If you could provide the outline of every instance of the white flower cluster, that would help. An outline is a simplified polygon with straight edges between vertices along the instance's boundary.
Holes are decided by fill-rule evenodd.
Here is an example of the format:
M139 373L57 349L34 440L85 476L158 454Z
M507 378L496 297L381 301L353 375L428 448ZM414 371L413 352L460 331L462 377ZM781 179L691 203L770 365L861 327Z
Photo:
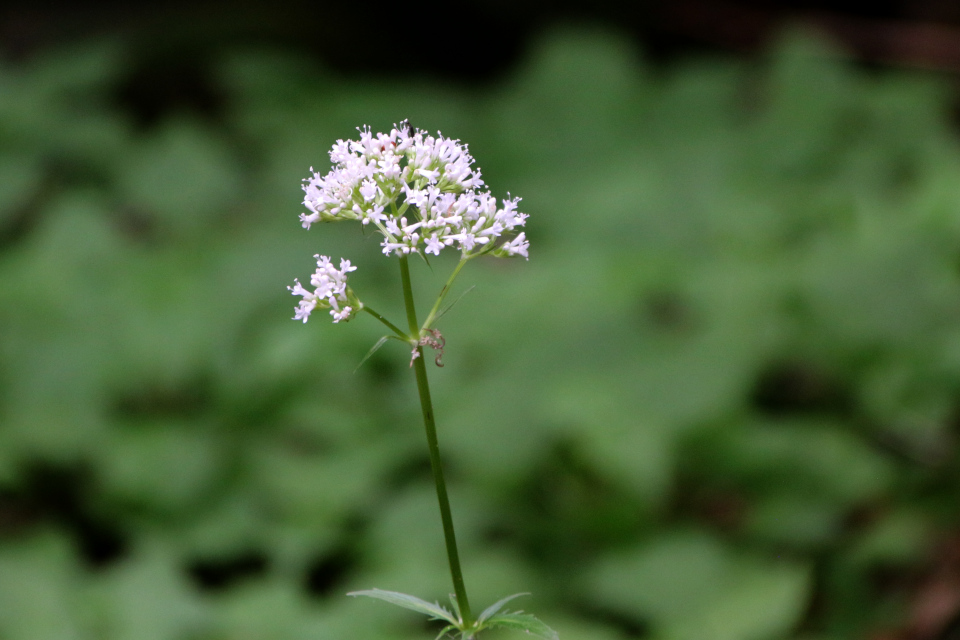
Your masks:
M295 285L287 288L295 295L302 296L293 319L307 321L312 311L317 308L325 309L329 308L334 323L349 320L363 306L347 285L347 273L357 270L348 260L342 259L339 270L334 268L328 256L314 255L317 260L317 268L309 283L316 289L312 292L303 287L299 281L295 279Z
M500 236L524 225L528 216L517 211L518 198L502 200L502 205L487 191L479 191L484 184L464 143L439 136L434 137L411 127L405 121L386 134L373 134L368 128L360 129L360 140L337 141L329 152L333 167L324 177L317 172L304 182L304 204L309 211L300 216L304 229L319 221L358 220L365 225L374 224L383 235L383 253L399 255L423 252L438 255L444 247L456 246L466 258L487 253L500 257L519 255L528 258L529 243L522 231L506 242L495 242Z

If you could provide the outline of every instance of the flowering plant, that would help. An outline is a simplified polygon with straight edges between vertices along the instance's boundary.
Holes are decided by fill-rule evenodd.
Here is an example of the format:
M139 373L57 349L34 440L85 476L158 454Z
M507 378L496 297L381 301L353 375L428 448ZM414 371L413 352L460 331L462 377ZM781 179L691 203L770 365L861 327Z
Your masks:
M481 255L528 258L529 241L521 230L528 216L517 209L520 198L497 199L483 189L484 183L465 144L439 135L434 137L404 121L389 132L373 134L369 128L359 129L359 140L338 140L329 151L333 168L324 176L314 170L303 186L306 212L299 216L303 227L309 229L314 223L352 220L375 228L383 237L381 244L383 255L398 257L408 328L405 332L360 300L347 283L348 274L357 268L343 258L337 270L329 256L317 255L317 268L310 280L311 291L296 280L289 290L300 299L293 318L306 323L315 309L329 309L334 323L350 320L363 310L391 329L369 350L368 358L389 339L401 340L411 346L410 366L415 371L454 591L451 609L402 593L376 589L353 592L348 595L374 597L448 623L437 638L453 632L468 640L486 628L503 627L521 630L551 640L558 638L554 631L530 614L502 610L508 602L524 593L505 597L474 617L466 594L443 472L423 352L425 345L439 352L434 362L440 367L445 340L434 325L443 313L439 310L464 264ZM419 325L413 299L408 260L410 254L438 256L447 247L460 251L460 258L423 323Z

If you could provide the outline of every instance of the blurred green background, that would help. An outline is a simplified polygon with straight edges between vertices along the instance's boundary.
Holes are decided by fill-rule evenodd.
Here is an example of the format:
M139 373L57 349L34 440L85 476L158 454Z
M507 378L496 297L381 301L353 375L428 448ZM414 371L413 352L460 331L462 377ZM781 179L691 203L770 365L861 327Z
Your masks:
M654 66L617 31L581 27L544 30L509 72L480 86L425 79L352 78L277 47L223 47L209 66L220 115L173 109L148 122L138 121L116 97L131 68L128 44L108 37L50 49L0 69L0 640L212 640L428 638L438 630L401 609L345 597L348 590L378 587L440 600L451 590L408 353L392 342L353 372L383 329L368 317L335 327L323 313L306 325L290 320L296 302L284 287L312 272L315 252L348 258L360 267L350 280L360 297L392 318L402 318L398 269L356 225L299 226L301 178L328 167L327 149L362 124L383 131L401 119L467 142L495 196L519 195L530 220L531 260L471 262L457 288L476 286L440 324L448 343L443 367L430 372L468 589L476 609L517 590L533 592L522 604L571 640L728 640L952 637L951 620L960 606L960 402L960 155L950 79L927 72L857 67L831 43L804 31L786 31L762 57L701 55ZM413 269L421 305L431 303L453 264L442 259Z

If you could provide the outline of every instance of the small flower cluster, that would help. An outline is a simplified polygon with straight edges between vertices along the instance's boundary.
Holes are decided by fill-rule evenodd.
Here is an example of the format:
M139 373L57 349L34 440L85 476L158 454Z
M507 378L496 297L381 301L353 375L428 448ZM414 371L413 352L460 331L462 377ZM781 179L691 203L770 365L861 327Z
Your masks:
M312 311L317 308L325 309L329 308L334 323L349 320L363 306L347 285L347 273L357 270L348 260L342 259L339 270L334 268L328 256L314 255L317 260L317 268L309 282L315 289L312 293L304 287L295 278L295 285L287 288L295 295L302 296L293 319L306 323Z
M487 253L498 257L521 256L528 258L529 243L522 231L509 241L497 243L498 237L525 225L528 216L516 210L520 198L504 199L501 204L487 191L479 191L484 183L465 144L440 136L434 137L403 122L388 133L373 134L368 128L360 129L360 140L337 141L330 152L333 167L324 177L317 172L304 182L304 204L309 211L299 216L304 229L319 221L359 220L365 225L374 224L385 237L381 244L384 255L403 255L423 252L436 255L445 247L455 246L466 258Z

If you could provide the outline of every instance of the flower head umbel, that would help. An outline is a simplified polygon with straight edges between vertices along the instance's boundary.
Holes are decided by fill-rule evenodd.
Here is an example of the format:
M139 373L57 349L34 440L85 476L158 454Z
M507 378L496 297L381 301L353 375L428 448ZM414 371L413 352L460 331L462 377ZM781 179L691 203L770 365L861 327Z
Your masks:
M339 270L334 268L329 257L317 255L317 268L309 281L315 291L311 292L295 279L295 285L287 288L295 295L302 296L293 318L306 323L312 311L317 308L329 309L334 322L346 321L353 317L363 306L347 285L347 274L357 269L346 259L341 260Z
M384 237L381 246L385 255L407 255L411 253L439 254L445 247L456 247L465 259L487 253L500 257L521 256L527 258L529 244L523 232L504 242L497 242L500 237L524 226L528 216L517 211L518 197L499 201L487 191L481 191L484 183L465 144L438 135L434 137L403 122L387 133L374 134L367 128L359 129L359 140L337 141L329 152L333 167L325 176L317 172L304 181L304 204L309 212L299 216L304 229L319 221L359 220L362 224L375 226Z

